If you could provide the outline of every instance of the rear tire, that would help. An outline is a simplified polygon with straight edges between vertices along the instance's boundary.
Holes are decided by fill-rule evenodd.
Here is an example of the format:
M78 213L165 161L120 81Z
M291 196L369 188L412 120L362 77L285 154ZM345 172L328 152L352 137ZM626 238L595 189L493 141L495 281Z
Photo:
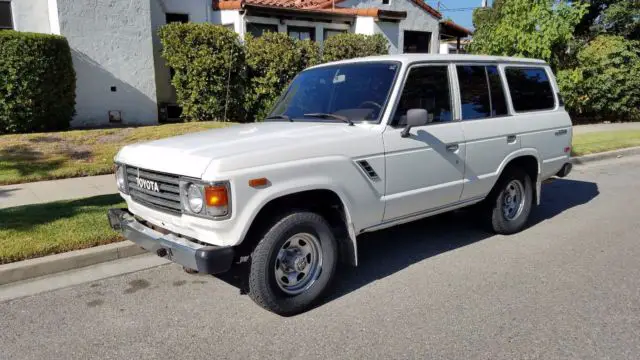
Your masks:
M338 257L338 249L335 237L325 219L316 213L300 211L291 213L280 218L265 234L252 253L249 277L249 295L253 301L267 310L283 316L290 316L310 309L324 294L335 274Z
M486 200L486 213L488 217L487 222L491 230L499 234L507 235L519 232L525 227L532 209L533 201L533 187L531 178L526 172L519 168L513 168L506 171L501 177L489 196Z

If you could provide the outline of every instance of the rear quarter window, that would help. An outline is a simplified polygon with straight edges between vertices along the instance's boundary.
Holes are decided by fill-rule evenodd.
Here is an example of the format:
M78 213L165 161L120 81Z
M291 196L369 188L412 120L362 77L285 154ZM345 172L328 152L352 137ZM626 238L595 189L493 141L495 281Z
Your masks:
M549 110L555 108L555 96L548 76L544 68L530 67L506 67L505 73L514 109L517 112L525 112L532 111Z

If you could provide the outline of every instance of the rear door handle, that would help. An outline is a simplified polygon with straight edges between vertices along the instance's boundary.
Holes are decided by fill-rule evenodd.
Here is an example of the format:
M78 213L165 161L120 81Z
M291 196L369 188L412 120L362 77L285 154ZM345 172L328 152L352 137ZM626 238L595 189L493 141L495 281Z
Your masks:
M446 150L450 152L454 152L458 150L459 148L459 144L450 144L446 146Z
M508 135L507 138L507 142L511 144L511 143L515 143L517 139L517 136L515 135Z
M566 135L569 132L565 129L561 129L563 130L559 130L555 132L555 135L558 136Z

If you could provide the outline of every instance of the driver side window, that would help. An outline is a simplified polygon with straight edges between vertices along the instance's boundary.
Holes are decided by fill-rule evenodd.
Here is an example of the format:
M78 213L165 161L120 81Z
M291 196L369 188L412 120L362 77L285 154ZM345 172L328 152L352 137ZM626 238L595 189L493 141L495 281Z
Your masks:
M404 88L393 118L393 126L402 127L406 125L406 116L409 109L423 109L427 110L430 122L436 123L452 121L453 118L449 83L448 66L421 66L412 68L407 77Z

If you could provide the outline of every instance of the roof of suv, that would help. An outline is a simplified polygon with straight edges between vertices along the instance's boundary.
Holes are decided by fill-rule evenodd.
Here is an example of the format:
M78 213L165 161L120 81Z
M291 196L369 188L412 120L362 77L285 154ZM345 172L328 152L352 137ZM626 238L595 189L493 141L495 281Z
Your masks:
M544 60L524 58L509 57L461 54L400 54L398 55L389 55L365 57L339 61L318 65L317 67L329 65L376 61L396 61L404 63L421 62L450 62L454 61L459 62L484 62L507 63L517 63L526 64L547 65Z

